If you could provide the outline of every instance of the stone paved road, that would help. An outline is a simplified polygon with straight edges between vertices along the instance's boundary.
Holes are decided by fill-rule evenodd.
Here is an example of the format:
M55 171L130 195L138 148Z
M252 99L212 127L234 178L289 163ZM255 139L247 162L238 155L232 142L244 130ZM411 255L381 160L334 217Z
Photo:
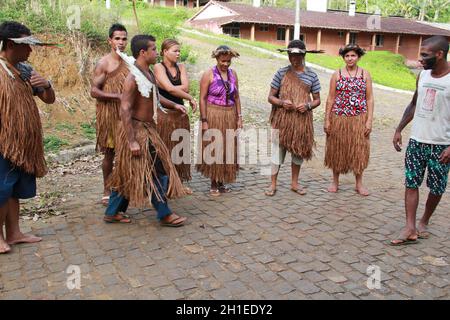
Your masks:
M351 175L343 177L341 191L337 194L329 194L323 191L331 175L322 169L323 149L323 137L319 135L317 157L302 168L301 181L309 192L304 196L297 196L289 191L289 166L283 166L278 192L274 198L266 198L262 191L267 185L267 177L261 176L257 169L249 167L242 171L232 193L216 199L207 195L208 182L196 174L191 185L195 195L172 202L172 209L189 217L189 224L182 228L162 228L157 224L153 210L140 213L134 209L130 211L136 223L129 225L110 225L102 222L102 207L95 203L101 186L100 174L89 173L65 176L63 185L42 188L71 191L62 208L68 215L35 223L23 222L24 227L32 226L32 230L44 238L40 244L15 246L12 253L0 256L0 295L1 299L18 298L49 299L290 299L450 299L449 264L450 243L448 239L450 203L447 192L430 226L433 237L415 245L394 248L384 244L403 224L402 155L391 152L390 135L374 132L371 163L366 175L366 181L372 192L371 196L364 198L354 194ZM70 291L66 286L68 265L81 266L81 290ZM382 280L381 289L369 290L366 285L368 277L366 272L369 265L380 266Z
M262 192L268 185L268 178L261 175L257 166L244 166L232 193L214 199L207 195L208 181L195 173L191 185L195 195L171 202L173 209L189 217L189 224L179 229L159 227L153 209L141 212L135 209L129 210L135 222L130 225L110 225L102 222L103 208L97 203L101 188L101 176L98 165L93 169L62 175L54 172L39 183L40 191L63 193L66 200L60 207L65 215L35 222L21 221L22 227L45 238L40 244L14 246L12 253L0 256L0 299L7 299L314 299L450 299L449 233L450 227L450 202L447 191L430 224L432 237L415 245L392 248L385 243L402 227L404 218L403 193L403 153L395 153L390 143L394 122L379 123L373 131L371 161L364 178L373 194L364 199L353 192L353 176L343 176L339 194L324 193L332 174L323 168L324 138L320 123L316 123L317 150L315 158L302 167L301 182L307 189L308 195L298 196L289 191L289 164L282 167L277 195L270 199ZM388 118L398 119L403 111L391 105L404 106L410 97L378 90L376 115L379 119ZM69 290L66 285L67 268L73 264L81 269L81 290ZM381 289L367 288L368 266L379 266L381 273ZM251 106L255 107L264 103L265 92ZM255 101L253 91L246 96L243 89L243 99ZM420 213L426 194L425 188L421 193ZM326 74L319 74L324 83L328 82ZM272 71L260 75L270 79ZM262 109L262 116L267 118L267 112ZM82 166L77 161L71 168Z

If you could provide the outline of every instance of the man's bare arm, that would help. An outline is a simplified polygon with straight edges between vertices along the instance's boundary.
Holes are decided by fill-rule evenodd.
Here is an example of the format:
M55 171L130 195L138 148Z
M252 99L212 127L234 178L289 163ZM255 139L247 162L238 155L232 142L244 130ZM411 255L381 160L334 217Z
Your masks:
M417 77L416 84L416 89L413 97L412 100L405 110L405 111L401 120L395 131L393 139L393 143L395 150L399 152L403 149L401 149L402 143L402 138L401 133L404 128L413 120L415 112L418 94L418 83L420 75Z
M106 69L105 62L101 59L97 64L95 68L93 77L92 81L91 92L91 97L101 100L120 100L121 95L116 93L107 93L103 91L103 87L105 83L107 74Z
M134 131L132 123L132 114L134 103L136 98L137 90L135 81L134 76L130 75L126 79L124 84L124 88L122 96L121 103L120 113L122 124L126 134L129 145L133 155L140 155L140 149L139 145L136 140Z

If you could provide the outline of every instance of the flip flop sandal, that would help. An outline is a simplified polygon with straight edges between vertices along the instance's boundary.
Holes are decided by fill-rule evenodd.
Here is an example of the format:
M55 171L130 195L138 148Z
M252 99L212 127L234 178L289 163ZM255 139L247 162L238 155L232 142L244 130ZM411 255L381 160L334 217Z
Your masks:
M131 220L129 216L124 214L120 214L121 218L119 219L114 218L117 216L117 215L109 217L105 216L103 220L108 223L131 223Z
M389 241L389 245L394 246L401 246L405 245L416 244L420 242L416 239L415 240L411 239L397 239ZM395 243L392 241L398 241L400 242Z
M178 227L183 226L187 218L179 217L168 222L162 221L160 221L160 225L162 226L169 227ZM178 220L182 220L180 222L176 223L174 222Z
M265 191L265 195L271 197L275 195L277 191L277 189L269 189Z
M220 189L210 189L209 194L212 196L216 197L221 195L221 194L219 190Z
M291 187L291 191L296 193L300 195L306 195L307 192L302 188L296 188L298 189L292 188Z
M421 239L426 239L430 238L430 234L431 235L428 231L422 231L424 232L419 232L418 234L418 238Z

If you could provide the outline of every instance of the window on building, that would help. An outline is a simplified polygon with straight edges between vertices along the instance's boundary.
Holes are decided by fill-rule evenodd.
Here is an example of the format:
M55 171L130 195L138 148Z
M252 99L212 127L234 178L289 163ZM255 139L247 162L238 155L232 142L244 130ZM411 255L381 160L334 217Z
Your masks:
M345 37L345 33L343 31L339 31L338 34L339 38L344 38Z
M379 34L376 35L375 43L376 47L383 47L384 43L384 36Z
M268 32L269 30L269 26L267 25L260 25L259 28L260 31L264 32Z
M233 23L223 27L223 33L229 35L233 37L240 38L240 24L238 23Z
M277 40L285 40L286 38L286 28L282 27L278 27L280 28L277 28Z
M350 36L349 43L354 45L357 44L357 33L350 33Z

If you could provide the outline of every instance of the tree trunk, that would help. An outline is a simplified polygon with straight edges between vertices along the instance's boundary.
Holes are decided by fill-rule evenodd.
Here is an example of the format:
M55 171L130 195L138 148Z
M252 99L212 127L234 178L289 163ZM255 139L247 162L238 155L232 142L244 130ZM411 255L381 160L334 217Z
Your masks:
M140 32L139 21L138 23L138 18L136 10L136 0L132 0L133 10L135 18L138 31L139 32Z

